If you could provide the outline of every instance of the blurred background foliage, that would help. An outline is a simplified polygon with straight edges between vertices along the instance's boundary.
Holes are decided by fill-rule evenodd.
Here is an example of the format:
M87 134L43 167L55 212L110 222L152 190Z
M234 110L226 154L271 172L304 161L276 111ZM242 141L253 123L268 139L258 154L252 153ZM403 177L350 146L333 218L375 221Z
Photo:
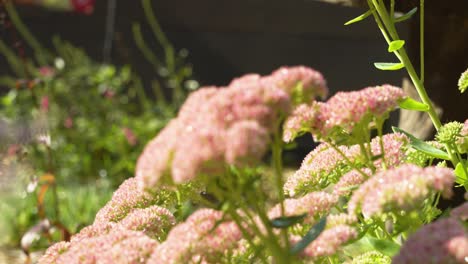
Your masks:
M193 69L185 60L188 52L175 50L165 36L155 17L149 1L142 1L147 20L160 46L155 48L146 43L139 24L133 24L133 32L137 46L154 67L155 78L147 88L131 65L120 66L94 61L84 51L57 37L53 38L54 50L47 50L37 41L21 20L10 1L3 1L3 31L10 32L16 45L11 45L4 39L0 39L0 53L8 62L12 74L0 76L0 110L1 190L0 243L22 247L25 251L46 246L51 242L76 231L92 222L97 211L108 201L116 187L125 179L132 176L136 160L147 142L173 117L189 91L198 88L198 83L191 79ZM62 237L41 237L46 220L48 227L62 232ZM163 51L156 55L153 50Z

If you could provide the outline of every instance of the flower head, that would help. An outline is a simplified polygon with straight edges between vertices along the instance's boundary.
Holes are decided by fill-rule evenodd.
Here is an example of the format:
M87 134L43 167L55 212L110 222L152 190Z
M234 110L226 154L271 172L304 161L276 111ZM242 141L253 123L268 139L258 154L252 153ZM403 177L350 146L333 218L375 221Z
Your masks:
M270 76L263 77L255 74L250 74L234 80L228 87L210 87L202 88L191 94L179 111L178 115L157 137L147 144L144 151L138 160L135 174L140 183L140 188L152 188L166 175L170 175L174 183L180 183L192 180L199 174L214 175L224 171L226 165L244 166L259 161L266 151L269 141L269 135L273 133L276 128L281 116L289 113L291 106L291 97L297 86L301 86L303 91L307 93L311 100L314 96L324 94L326 89L324 81L320 74L311 69L303 67L293 67L282 69Z
M348 159L353 160L359 152L359 150L355 148L351 148L344 146L337 147L339 151L336 150L326 143L322 143L306 156L299 169L292 175L288 178L283 188L285 192L291 196L294 196L305 191L315 190L319 190L327 186L331 182L335 182L345 173L350 170L350 169L341 153L348 157Z
M292 114L288 117L284 123L283 128L283 141L288 142L292 141L295 138L303 133L311 131L313 127L318 126L313 122L317 122L316 116L319 111L319 103L312 103L311 105L303 104L300 105L295 108Z
M447 144L451 144L455 143L460 136L463 129L464 124L454 121L456 122L450 122L442 126L437 133L436 138L438 142Z
M223 252L234 247L242 237L240 231L234 223L229 221L223 221L223 213L210 209L200 209L192 214L185 222L179 224L172 229L169 234L167 240L155 249L148 263L187 263L195 256L206 259Z
M126 229L145 232L144 233L148 236L152 238L160 239L165 236L169 229L177 223L174 216L170 211L165 208L155 205L147 208L135 209L124 218L118 223L121 227Z
M325 138L331 136L338 129L350 134L357 125L367 125L375 118L383 118L391 111L395 109L398 105L399 100L404 99L404 93L402 89L388 85L379 86L366 88L358 91L344 92L338 92L325 103L321 106L320 113L316 118L318 121L322 122L322 126L318 127L312 132L318 138Z
M44 254L38 261L39 264L53 264L57 263L57 260L61 254L62 254L68 250L70 246L69 242L62 241L54 244L48 248Z
M275 83L279 87L285 90L294 97L299 97L295 100L299 103L310 103L313 98L318 97L325 98L328 93L328 89L326 85L326 82L321 73L310 68L302 66L297 66L295 67L282 67L274 72L268 77L270 82Z
M87 238L70 243L68 249L58 256L56 263L121 263L135 263L145 261L150 255L152 251L158 244L158 242L148 237L141 232L122 229L114 229L113 232L99 236Z
M466 91L468 88L468 68L466 71L462 73L458 81L458 85L459 89L462 93Z
M468 202L464 202L463 204L455 208L451 211L451 217L457 218L463 221L467 221L468 219Z
M323 192L312 192L300 198L294 199L286 199L284 202L285 216L290 216L301 215L307 212L308 216L306 218L308 222L313 222L315 218L320 217L329 212L330 209L338 202L338 198L336 196ZM277 218L282 216L281 211L281 204L276 205L269 211L268 216L271 219Z
M138 187L138 182L136 178L131 178L123 182L120 186L114 193L111 199L97 214L95 219L94 224L112 222L117 222L124 218L131 211L136 208L144 208L150 206L155 201L155 197L145 192Z
M236 122L227 132L227 136L230 140L226 142L226 161L231 164L249 164L258 162L263 156L267 149L268 143L270 142L268 131L256 122L248 121Z
M340 247L345 244L349 241L357 237L357 233L354 228L346 225L339 225L325 230L308 246L307 246L301 254L302 257L315 259L316 258L334 255L336 253L337 253Z
M452 170L447 168L433 167L421 168L414 165L402 165L402 166L385 171L380 172L361 185L359 189L354 192L348 204L348 212L355 213L359 208L367 219L374 215L390 211L395 211L404 210L409 211L418 208L423 200L429 196L431 192L436 191L442 192L443 196L448 197L452 194L452 186L455 178Z
M397 264L414 263L466 263L468 256L468 237L467 232L461 223L461 222L453 218L446 218L424 226L415 233L411 235L402 247L398 255L393 258L393 263Z

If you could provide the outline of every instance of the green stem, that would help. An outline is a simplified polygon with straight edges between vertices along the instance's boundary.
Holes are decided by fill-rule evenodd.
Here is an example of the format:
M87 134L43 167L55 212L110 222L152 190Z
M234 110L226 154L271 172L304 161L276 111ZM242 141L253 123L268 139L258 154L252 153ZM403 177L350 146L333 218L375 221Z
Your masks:
M385 155L385 151L383 141L383 120L381 121L380 119L376 121L378 134L379 139L379 143L381 151L382 161L382 166L384 169L385 171L388 167L388 165L386 161Z
M352 162L349 159L341 150L330 141L331 142L327 142L337 153L341 155L348 165L358 172L359 173L366 179L370 177L365 173Z
M424 0L420 0L420 79L422 84L424 84L425 76L425 67L424 44L425 40L424 36L425 32L424 27L424 10L425 4Z
M394 52L394 53L404 65L415 87L422 102L429 106L427 111L436 130L438 131L442 125L440 120L435 110L435 108L427 93L425 88L421 80L418 76L410 60L404 47ZM369 7L372 8L372 4L374 6L376 11L373 11L374 17L382 33L388 44L390 44L392 40L398 40L400 39L396 30L393 19L389 19L388 13L382 0L368 0ZM447 144L445 146L452 162L456 166L459 162L458 158L453 154L457 152Z
M243 227L243 223L242 219L238 213L235 210L231 209L228 212L228 213L236 224L243 235L243 236L254 250L258 253L259 249L258 247L253 240L253 239L247 230ZM263 263L267 263L267 261L263 258L265 257L261 257L261 259Z

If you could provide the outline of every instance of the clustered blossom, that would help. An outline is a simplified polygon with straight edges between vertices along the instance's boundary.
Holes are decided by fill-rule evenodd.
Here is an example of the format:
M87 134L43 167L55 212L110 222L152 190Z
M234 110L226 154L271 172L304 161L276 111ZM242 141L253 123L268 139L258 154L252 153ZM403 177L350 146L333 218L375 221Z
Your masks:
M216 174L224 169L225 164L234 164L240 166L257 162L266 151L270 139L269 135L276 129L280 115L289 113L292 104L292 100L299 88L303 97L298 103L311 103L315 96L325 96L327 89L324 80L320 73L308 68L300 66L298 67L282 68L268 76L261 76L253 74L246 75L231 82L228 87L210 87L202 88L191 94L181 108L176 119L172 120L158 136L148 143L138 160L136 168L136 177L140 183L140 187L149 188L153 187L166 175L170 175L175 183L187 182L200 174Z
M461 75L458 81L458 86L460 91L463 93L468 89L468 69L461 74Z
M341 177L337 184L334 185L333 189L333 193L338 196L346 196L350 195L353 191L353 189L357 189L357 187L363 183L368 179L358 171L356 170L352 170ZM361 171L363 172L367 175L371 175L371 170L369 169L365 168Z
M415 233L411 235L402 247L398 255L393 258L393 263L397 264L416 263L466 263L468 256L468 236L464 226L460 221L451 217L445 219L439 220L424 226Z
M293 112L288 117L285 121L283 125L283 141L287 142L291 142L295 138L301 134L306 132L310 132L316 125L314 122L319 109L317 103L312 103L311 105L305 104L301 104L295 108Z
M357 171L350 172L352 164L348 164L343 155L352 163L359 167L358 162L364 160L359 145L347 146L338 146L338 151L336 150L327 143L322 143L306 156L298 171L288 178L283 189L289 196L294 196L301 192L306 191L323 189L330 183L336 183L349 172L349 173L335 189L339 195L345 195L346 188L352 186L346 183L351 183L356 180L356 184L362 183L365 179L363 175L359 176ZM382 138L376 137L371 140L370 148L373 156L379 156L382 152L380 141L382 139L382 144L385 155L385 164L388 169L399 165L406 159L406 147L409 142L408 137L400 133L384 134ZM378 171L384 168L382 158L379 158L372 162ZM365 172L369 177L372 173L364 168L360 170Z
M315 259L316 258L329 256L334 255L338 251L341 246L345 244L351 240L356 238L358 234L356 230L352 227L345 225L339 225L328 229L324 230L310 245L305 248L301 254L302 257Z
M325 79L323 77L319 72L311 70L312 69L302 66L296 67L282 67L275 71L268 77L267 76L266 81L285 88L288 94L294 95L295 92L300 92L301 94L296 96L306 97L301 99L306 102L310 102L313 98L318 97L325 98L328 94L328 90ZM294 91L298 89L299 84L301 91Z
M398 101L404 98L404 93L402 89L389 85L384 85L380 86L366 88L358 91L344 92L339 92L322 105L319 117L318 118L323 122L323 126L318 129L319 137L325 137L336 128L344 129L346 132L351 133L356 125L363 122L367 122L370 115L378 118L383 117L398 106Z
M39 263L45 263L43 264L53 263L57 263L57 260L61 254L62 254L69 249L70 245L70 243L69 242L61 241L50 246L41 258L40 257Z
M467 221L468 219L468 202L464 202L463 204L457 207L452 210L450 216L459 219L463 221Z
M328 144L326 143L322 143L306 156L298 171L288 178L283 188L285 192L290 196L294 196L299 192L306 190L317 190L321 189L327 185L330 178L339 178L341 174L346 173L347 164L342 155ZM356 152L357 149L351 149L345 146L339 146L338 148L350 161L360 152Z
M38 263L128 263L141 262L149 257L155 247L159 244L158 240L160 240L171 227L175 225L175 218L169 210L155 205L144 208L136 208L139 204L137 199L131 199L128 195L129 190L135 191L136 196L140 191L136 187L136 181L131 179L123 183L115 193L112 200L98 213L98 217L93 224L84 228L77 234L73 236L69 242L63 242L49 248L46 253Z
M136 178L130 178L123 182L120 186L114 193L111 199L97 214L94 223L100 223L117 222L124 218L130 211L136 208L144 208L149 206L154 203L155 199L152 195L143 191L138 188L138 183Z
M141 232L123 229L119 229L108 234L81 240L77 243L61 242L49 248L43 257L39 260L39 264L68 263L92 264L97 263L109 264L114 263L138 263L148 259L152 251L158 244L158 242L148 237Z
M147 263L161 264L180 263L187 263L194 259L207 261L218 256L226 251L234 249L234 248L242 237L240 230L234 222L230 221L223 221L223 213L210 209L200 209L192 214L186 221L178 225L171 230L166 241L161 244L155 249Z
M385 166L388 168L392 168L398 166L404 162L407 155L407 147L410 141L408 137L401 133L393 133L391 134L387 134L382 136L382 142L385 159ZM371 140L371 150L373 156L377 156L382 155L382 149L380 145L380 137L376 137ZM383 159L379 158L374 162L374 166L378 169L384 168L383 163Z
M338 202L338 198L336 196L323 192L312 192L300 198L294 199L288 199L284 200L285 216L293 216L302 214L307 213L306 221L311 222L314 218L319 217L329 212L332 207ZM281 211L281 204L276 205L269 211L268 216L271 219L277 218L282 216Z
M448 168L434 167L421 168L417 166L408 164L378 173L363 184L353 194L348 204L348 212L356 213L359 208L367 219L381 213L391 211L412 210L418 207L424 199L428 197L432 191L440 191L444 197L450 197L452 193L452 186L455 179L453 170Z
M455 121L454 122L450 122L445 124L441 127L437 133L436 138L438 142L448 144L452 144L456 142L458 137L461 135L461 132L464 126L463 124Z
M151 238L159 238L165 235L169 228L176 224L175 218L170 211L164 208L157 206L151 206L151 207L139 209L135 209L124 218L118 224L127 229L141 231Z
M365 125L366 130L368 125L373 119L385 118L387 114L398 106L398 102L403 99L405 95L402 89L389 85L381 85L383 86L369 87L358 91L344 92L338 92L324 103L318 102L309 108L310 113L306 113L307 108L303 107L286 122L284 140L289 141L302 131L310 131L316 139L321 139L329 137L333 137L333 133L338 130L351 134L356 126L361 125Z

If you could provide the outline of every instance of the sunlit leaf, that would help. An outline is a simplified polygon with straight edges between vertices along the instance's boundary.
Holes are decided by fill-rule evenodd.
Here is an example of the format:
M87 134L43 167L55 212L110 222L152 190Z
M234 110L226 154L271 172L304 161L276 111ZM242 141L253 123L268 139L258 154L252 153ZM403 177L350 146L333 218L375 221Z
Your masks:
M271 225L276 228L286 228L294 225L302 221L307 215L308 214L303 214L301 215L292 216L286 217L279 217L272 220L271 221Z
M373 10L368 10L368 11L355 18L348 21L343 25L349 25L363 20L371 15L372 15Z
M410 10L410 11L403 15L394 19L395 24L396 23L404 21L409 19L417 12L418 8L416 7Z
M326 224L326 217L324 217L316 224L312 227L302 239L301 241L300 241L291 248L291 253L293 254L297 254L304 250L307 246L317 238L325 228Z
M400 49L405 45L405 41L403 40L395 40L390 43L388 48L388 52L392 52L396 51Z
M378 63L374 63L374 65L377 69L384 70L398 70L404 68L404 64L400 62L401 63L392 63L380 62L376 62Z
M457 178L456 177L456 182L463 185L468 181L468 176L465 171L463 167L463 165L461 161L460 163L458 163L454 171L455 174Z
M449 155L445 152L430 145L407 132L397 127L391 127L394 132L402 133L409 137L410 141L410 145L415 149L427 154L435 158L444 159L444 160L448 160L450 159Z
M410 97L406 97L406 98L399 102L399 104L400 108L410 110L421 111L425 112L429 110L429 106L425 104L415 100Z
M400 245L399 245L394 242L390 240L383 240L371 237L367 237L367 239L374 249L385 255L392 257L398 253L400 249Z

